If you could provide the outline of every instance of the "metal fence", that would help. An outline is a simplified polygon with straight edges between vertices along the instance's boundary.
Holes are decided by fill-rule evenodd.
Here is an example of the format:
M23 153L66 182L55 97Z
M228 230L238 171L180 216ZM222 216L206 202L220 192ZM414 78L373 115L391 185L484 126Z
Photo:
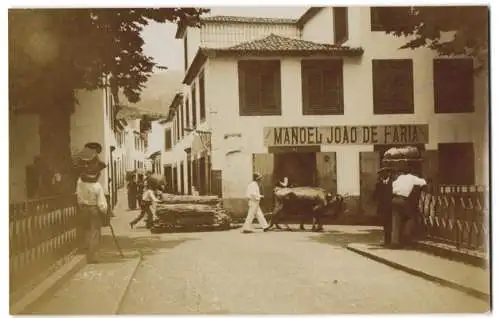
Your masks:
M466 248L480 252L486 252L488 244L489 232L489 207L488 202L489 198L487 188L480 186L466 186L444 185L439 187L439 191L433 194L427 193L422 193L419 203L420 221L421 225L426 237L435 240L454 245L458 249Z
M9 239L10 249L9 253L10 271L10 290L11 298L16 298L15 295L22 292L41 281L45 277L65 264L78 250L81 240L77 210L76 199L75 195L67 195L36 199L23 202L10 204L9 223Z

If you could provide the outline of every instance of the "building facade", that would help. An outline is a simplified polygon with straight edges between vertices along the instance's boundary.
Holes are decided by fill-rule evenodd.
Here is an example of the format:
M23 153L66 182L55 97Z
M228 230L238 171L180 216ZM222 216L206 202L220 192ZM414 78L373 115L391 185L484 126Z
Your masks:
M364 215L374 215L374 206L371 197L383 152L396 145L417 145L424 154L423 175L434 184L488 184L488 72L474 74L475 61L468 58L441 58L428 49L403 50L399 48L409 39L393 37L381 30L377 20L383 7L326 7L310 9L298 20L215 16L206 18L201 28L179 28L176 36L184 41L185 73L183 95L175 98L170 111L172 147L165 156L165 163L172 166L172 182L178 192L189 193L192 185L204 188L223 197L225 207L238 217L246 212L245 189L255 171L262 173L266 208L271 208L273 184L286 175L295 185L320 186L334 192L346 195L349 210Z
M79 103L75 105L75 109L71 117L71 153L75 154L82 149L85 144L89 142L97 142L101 144L103 149L99 156L101 160L107 164L106 168L101 174L99 181L103 187L106 194L109 195L111 205L114 206L117 201L117 191L124 186L126 166L128 160L126 142L128 126L127 121L116 118L118 107L108 87L91 91L82 90L77 92L77 96Z

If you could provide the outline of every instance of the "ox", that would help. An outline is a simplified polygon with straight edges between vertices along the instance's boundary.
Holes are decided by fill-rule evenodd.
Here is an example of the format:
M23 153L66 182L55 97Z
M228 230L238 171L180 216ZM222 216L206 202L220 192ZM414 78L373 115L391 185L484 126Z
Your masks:
M314 187L294 187L292 188L276 188L274 191L275 203L275 207L272 214L269 226L263 230L267 231L274 226L279 229L281 229L278 224L285 216L292 215L298 215L302 216L301 220L300 229L304 231L304 224L306 220L312 217L312 231L323 231L323 226L320 218L327 214L333 214L335 218L343 211L344 205L343 197L339 195L333 195L322 188Z

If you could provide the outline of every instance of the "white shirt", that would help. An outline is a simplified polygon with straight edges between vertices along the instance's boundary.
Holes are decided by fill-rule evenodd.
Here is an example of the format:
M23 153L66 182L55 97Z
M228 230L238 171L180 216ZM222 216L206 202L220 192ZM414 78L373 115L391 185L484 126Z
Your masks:
M249 200L256 201L261 201L259 200L263 197L260 193L260 190L257 182L256 181L252 181L248 186L246 192L246 196Z
M401 175L393 182L392 186L393 190L393 194L402 196L407 197L409 196L412 190L415 185L419 186L423 186L427 184L425 179L420 178L411 174L403 174L405 175Z
M78 204L89 205L97 206L102 212L106 212L107 208L107 204L103 188L99 182L92 183L82 182L80 177L77 182L76 195Z
M154 192L150 189L149 189L145 191L144 192L142 196L143 201L152 202L159 202L159 201L155 196Z

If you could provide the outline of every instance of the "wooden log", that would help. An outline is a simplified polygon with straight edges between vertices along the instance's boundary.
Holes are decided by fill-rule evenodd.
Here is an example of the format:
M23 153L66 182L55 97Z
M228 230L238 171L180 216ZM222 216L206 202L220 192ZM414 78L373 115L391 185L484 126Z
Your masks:
M195 204L216 205L221 203L220 197L216 196L200 196L180 195L176 195L165 193L163 193L160 199L163 203L170 204Z
M164 214L172 213L176 213L185 216L191 215L195 216L212 215L219 212L220 213L225 212L225 210L221 208L215 206L204 204L164 204L160 203L157 205L156 212L157 216L160 217Z

